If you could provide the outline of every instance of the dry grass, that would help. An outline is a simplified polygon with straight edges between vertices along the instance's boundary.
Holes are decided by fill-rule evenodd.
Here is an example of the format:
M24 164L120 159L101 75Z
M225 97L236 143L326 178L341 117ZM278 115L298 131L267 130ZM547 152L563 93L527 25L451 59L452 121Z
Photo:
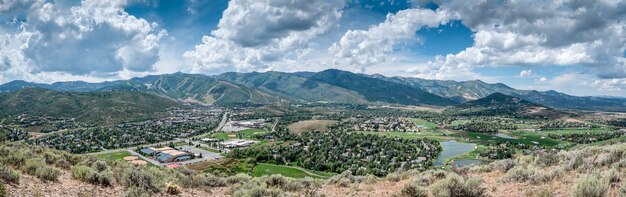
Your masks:
M298 134L305 132L312 131L320 131L324 132L328 130L328 126L335 123L337 121L329 120L306 120L304 121L300 121L289 125L288 128L290 132Z

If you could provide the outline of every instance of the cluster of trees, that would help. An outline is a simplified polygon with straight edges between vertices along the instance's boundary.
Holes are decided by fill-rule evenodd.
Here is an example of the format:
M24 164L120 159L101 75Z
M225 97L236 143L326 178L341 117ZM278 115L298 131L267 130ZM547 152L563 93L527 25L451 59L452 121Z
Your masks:
M428 168L441 150L438 142L431 140L405 139L394 139L373 135L368 135L351 132L307 132L300 135L285 135L283 139L292 143L253 147L245 149L234 149L228 154L234 158L253 158L257 162L266 162L280 164L295 164L311 170L335 172L339 173L349 170L357 175L373 174L378 176L382 176L400 169Z
M30 139L26 141L31 144L42 145L74 153L81 153L97 151L103 148L111 149L134 146L142 144L152 143L156 143L182 137L201 134L209 131L217 125L216 121L203 123L185 122L174 124L161 124L147 123L139 125L135 123L130 126L129 125L116 127L108 126L97 127L72 130L72 131L51 134L44 137Z
M606 123L609 125L620 127L626 127L626 119L614 119L612 120L608 120Z
M593 124L586 122L577 122L559 120L555 120L551 121L546 121L539 127L545 130L546 129L552 129L571 128L599 128L599 126L595 124Z
M503 144L495 146L490 146L483 150L481 150L479 154L481 157L485 157L491 159L505 159L512 158L513 154L515 154L516 148L512 147L507 144Z
M5 127L7 126L0 125L0 142L9 141L18 141L26 139L29 137L28 132L24 131L25 130L9 127Z
M453 129L457 130L461 130L469 132L484 133L495 133L499 131L497 130L516 130L517 128L518 127L512 124L507 124L495 122L474 121L465 124L454 126Z
M620 137L624 135L624 133L619 131L609 131L605 132L587 132L565 133L561 134L559 133L549 134L548 137L559 140L571 142L584 144L588 143L592 143Z

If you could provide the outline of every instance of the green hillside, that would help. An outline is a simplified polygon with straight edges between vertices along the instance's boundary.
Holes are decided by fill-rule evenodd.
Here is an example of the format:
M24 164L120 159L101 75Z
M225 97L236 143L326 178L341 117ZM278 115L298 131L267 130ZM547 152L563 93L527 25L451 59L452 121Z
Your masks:
M337 86L354 91L364 96L368 101L404 104L409 105L438 105L442 106L455 104L455 102L449 99L429 93L420 89L406 85L373 78L363 75L355 74L350 72L332 69L330 69L314 74L311 79Z
M160 96L154 94L128 91L109 91L84 93L70 92L59 92L37 88L30 88L14 92L0 94L0 117L5 118L22 114L41 115L47 115L58 117L75 118L80 122L107 124L148 119L160 116L165 114L166 109L174 107L181 107L181 105L171 99Z
M325 101L345 103L363 103L368 101L364 97L356 92L339 87L301 77L291 73L272 72L260 73L234 73L230 72L215 76L214 77L222 80L231 81L275 93L284 97L291 98L291 100L312 101Z
M151 92L179 100L186 100L191 99L200 102L211 104L231 105L232 104L258 104L271 103L280 101L280 97L264 91L228 81L220 80L204 75L200 75L176 73L156 76L150 76L132 79L125 83L118 83L117 86L113 86L115 89L124 90L134 89L146 92Z
M448 113L468 115L489 116L503 116L526 117L528 118L533 117L544 117L557 118L565 115L565 113L522 99L497 92L483 98L464 103L446 110Z

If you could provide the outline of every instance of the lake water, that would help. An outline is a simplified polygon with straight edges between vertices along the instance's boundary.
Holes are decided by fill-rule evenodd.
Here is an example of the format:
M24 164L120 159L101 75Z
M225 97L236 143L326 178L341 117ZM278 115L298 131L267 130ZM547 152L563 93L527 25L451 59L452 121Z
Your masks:
M443 165L442 161L446 159L455 157L472 151L476 148L476 144L470 143L460 143L454 140L449 140L451 141L440 142L441 146L442 146L442 150L434 164L435 165Z

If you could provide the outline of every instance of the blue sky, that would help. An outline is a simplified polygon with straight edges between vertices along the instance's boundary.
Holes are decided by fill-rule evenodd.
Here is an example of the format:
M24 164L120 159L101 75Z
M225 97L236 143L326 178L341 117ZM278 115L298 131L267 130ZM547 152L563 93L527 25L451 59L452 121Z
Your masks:
M121 79L152 74L179 72L214 74L230 71L248 72L255 71L318 71L331 68L367 73L446 80L471 80L478 79L488 82L501 82L519 89L555 90L576 95L601 95L626 96L626 37L625 33L626 5L625 1L561 1L557 2L528 0L516 1L401 0L383 1L355 0L318 0L302 1L280 0L257 1L253 0L180 0L119 0L109 1L87 0L80 1L30 0L0 2L0 83L18 79L47 83L71 80L97 81Z

